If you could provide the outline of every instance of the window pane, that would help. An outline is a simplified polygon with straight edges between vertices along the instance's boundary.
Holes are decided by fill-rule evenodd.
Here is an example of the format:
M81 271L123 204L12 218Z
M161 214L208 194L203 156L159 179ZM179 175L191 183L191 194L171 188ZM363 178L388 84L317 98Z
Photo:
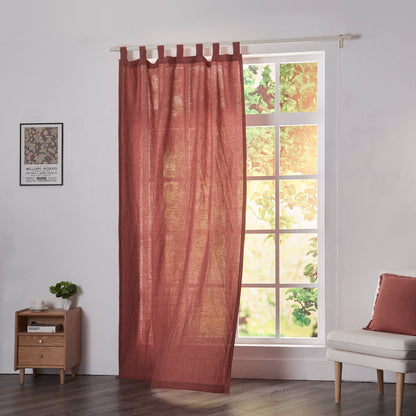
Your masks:
M280 127L280 175L313 175L317 174L317 125L306 125L304 126L284 126Z
M280 254L279 258L280 262L280 271L279 275L280 279L280 283L315 283L317 279L317 234L280 234Z
M296 229L317 228L317 180L313 179L295 179L291 180L280 180L280 229Z
M275 180L251 180L247 182L247 200L246 223L246 229L251 230L274 229L275 225Z
M275 113L275 64L252 64L252 65L243 65L244 77L245 107L246 114Z
M247 234L245 237L244 260L243 277L243 283L275 283L275 238L274 234Z
M317 316L317 288L285 288L280 290L280 331L281 337L318 337Z
M239 337L275 337L275 332L276 313L275 309L276 305L275 289L271 288L242 288L239 317Z
M317 111L317 62L308 62L304 63L288 63L280 65L280 112L313 112Z
M275 127L250 127L246 129L247 149L247 176L275 176Z

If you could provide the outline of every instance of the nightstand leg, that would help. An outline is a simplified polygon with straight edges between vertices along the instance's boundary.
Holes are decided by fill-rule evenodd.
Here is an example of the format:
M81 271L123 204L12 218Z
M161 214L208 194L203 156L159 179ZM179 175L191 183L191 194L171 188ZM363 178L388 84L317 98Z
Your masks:
M63 384L64 384L65 378L65 371L62 369L60 369L60 383Z
M73 378L74 377L76 376L76 366L75 366L71 368L71 372Z
M37 369L35 368L33 368L33 376L35 376L39 373L37 373Z
M24 384L25 370L24 368L20 368L20 384L22 385Z

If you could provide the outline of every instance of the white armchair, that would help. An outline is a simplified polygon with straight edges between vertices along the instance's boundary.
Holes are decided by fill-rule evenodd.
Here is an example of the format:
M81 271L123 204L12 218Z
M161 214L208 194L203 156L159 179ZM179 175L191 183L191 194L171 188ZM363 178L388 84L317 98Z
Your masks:
M378 393L382 395L384 391L383 382L383 370L396 372L396 416L401 416L402 412L403 394L404 381L406 373L416 372L416 336L412 335L403 335L398 333L359 329L341 330L331 331L327 336L327 356L328 360L334 361L335 369L335 403L340 405L341 397L341 388L342 364L345 363L377 369ZM416 277L416 271L397 271L393 272L388 272L396 275L410 277Z

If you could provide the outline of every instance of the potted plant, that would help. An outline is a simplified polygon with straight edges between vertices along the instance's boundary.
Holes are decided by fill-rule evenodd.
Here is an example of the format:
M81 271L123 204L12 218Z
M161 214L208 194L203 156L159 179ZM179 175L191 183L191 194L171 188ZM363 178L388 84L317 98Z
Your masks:
M77 287L78 286L73 283L66 281L63 281L59 282L55 285L50 287L49 289L50 293L55 294L57 298L58 297L62 297L62 306L65 310L69 310L72 302L69 298L77 293Z

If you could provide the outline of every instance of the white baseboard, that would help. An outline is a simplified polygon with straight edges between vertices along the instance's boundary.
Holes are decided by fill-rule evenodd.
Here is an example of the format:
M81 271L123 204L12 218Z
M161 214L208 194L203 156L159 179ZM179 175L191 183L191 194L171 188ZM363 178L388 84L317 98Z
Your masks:
M330 381L334 381L334 375L333 362L323 359L300 360L296 359L267 359L235 358L233 362L232 373L232 378L278 379L293 380L309 380ZM343 364L343 381L376 382L376 370L347 364ZM384 382L391 383L395 383L395 373L385 371ZM406 383L416 383L416 374L406 374Z

